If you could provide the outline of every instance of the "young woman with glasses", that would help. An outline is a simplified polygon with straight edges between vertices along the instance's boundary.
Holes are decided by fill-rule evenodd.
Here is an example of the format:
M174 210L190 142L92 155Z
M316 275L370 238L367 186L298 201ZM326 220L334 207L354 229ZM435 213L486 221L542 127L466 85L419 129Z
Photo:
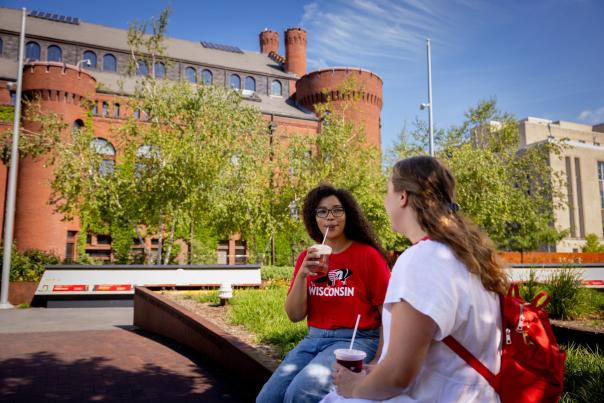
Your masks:
M367 352L367 362L373 359L380 343L381 309L390 275L384 252L368 221L350 192L327 185L320 185L309 192L303 205L303 219L309 236L319 244L327 231L325 243L333 249L326 267L322 267L317 250L311 247L301 253L297 260L285 304L285 310L290 320L297 322L306 319L309 327L308 335L288 354L261 391L256 401L261 403L286 402L319 402L332 388L331 369L335 361L334 350L349 347L357 316L361 315L353 348Z

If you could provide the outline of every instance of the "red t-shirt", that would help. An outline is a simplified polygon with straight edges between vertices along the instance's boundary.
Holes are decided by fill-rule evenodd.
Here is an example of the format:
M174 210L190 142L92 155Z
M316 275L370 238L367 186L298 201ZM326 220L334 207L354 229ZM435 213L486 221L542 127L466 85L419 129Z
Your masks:
M390 276L390 272L385 260L378 251L369 245L357 242L353 242L346 250L340 253L335 253L330 256L328 266L328 274L324 276L307 276L308 305L307 314L307 322L309 326L323 329L354 328L358 314L361 314L359 329L375 329L381 327L381 318L378 307L383 304ZM304 250L297 259L290 289L306 254Z

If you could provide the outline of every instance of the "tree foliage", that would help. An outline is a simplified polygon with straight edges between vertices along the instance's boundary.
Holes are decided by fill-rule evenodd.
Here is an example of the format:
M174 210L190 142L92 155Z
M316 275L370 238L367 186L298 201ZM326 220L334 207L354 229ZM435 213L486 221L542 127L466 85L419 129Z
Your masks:
M513 116L499 111L495 99L480 102L476 107L468 109L464 123L447 131L436 130L435 141L437 148L436 156L447 164L457 179L457 201L463 211L485 230L500 248L511 250L528 250L555 243L565 234L553 227L554 209L563 203L560 191L563 184L561 175L550 167L549 160L559 155L563 147L561 143L554 140L520 149L518 123ZM424 153L427 136L424 125L420 124L412 133L403 132L390 158L400 158Z
M582 249L583 252L589 252L604 253L604 244L600 243L600 242L597 235L592 233L588 234L587 234L585 238L586 242L583 248Z
M92 117L89 113L84 129L72 132L71 138L63 144L58 145L52 201L58 211L69 218L78 216L92 232L114 234L114 252L120 261L126 260L133 236L143 245L146 237L157 234L160 238L157 255L153 256L145 245L146 262L168 263L176 237L188 238L191 228L203 223L232 232L242 230L230 220L212 221L220 210L227 218L233 210L227 208L228 200L220 197L238 183L232 173L236 164L242 183L249 183L264 171L262 154L268 155L268 146L263 147L261 117L257 110L243 106L238 93L213 86L192 85L187 82L162 80L151 75L139 78L134 92L128 99L128 110L144 111L144 123L130 115L122 124L103 136L113 138L113 144L119 152L112 163L104 152L93 146L96 135L92 129ZM162 46L163 34L166 26L167 12L158 19L152 23L152 36L140 31L147 28L145 24L132 28L130 34L133 57L144 56L158 62L164 53Z

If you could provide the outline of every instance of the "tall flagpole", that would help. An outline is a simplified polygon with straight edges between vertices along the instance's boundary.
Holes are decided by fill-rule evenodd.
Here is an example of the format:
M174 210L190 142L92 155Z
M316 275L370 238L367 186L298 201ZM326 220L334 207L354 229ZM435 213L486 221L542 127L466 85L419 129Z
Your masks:
M434 146L433 123L433 112L432 89L432 80L431 57L431 43L430 39L427 39L427 53L428 75L428 93L429 115L429 152L430 156L434 157Z
M14 121L9 176L8 191L6 197L5 222L4 235L3 239L4 245L3 261L0 294L0 309L8 309L13 307L8 301L8 297L13 237L14 219L17 174L19 157L18 148L20 128L22 84L23 72L24 47L26 20L26 8L22 8L22 19L20 39L18 71L17 88L14 115Z

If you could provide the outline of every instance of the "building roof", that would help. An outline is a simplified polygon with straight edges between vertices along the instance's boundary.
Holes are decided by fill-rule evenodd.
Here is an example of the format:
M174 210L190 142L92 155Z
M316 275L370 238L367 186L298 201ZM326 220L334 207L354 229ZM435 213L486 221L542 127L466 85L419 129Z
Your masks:
M298 79L296 75L284 72L279 64L268 55L257 52L244 51L240 53L226 51L204 47L201 43L167 37L165 41L167 56L182 61L230 70L249 72L290 80ZM88 23L80 20L78 24L60 22L27 16L26 37L29 39L42 38L98 48L104 48L111 51L129 52L126 30ZM256 93L253 100L244 100L244 103L257 108L264 113L309 120L317 120L316 114L299 105L293 100L289 98L275 97ZM100 92L133 94L137 77L127 77L111 72L89 71L101 85ZM21 21L21 10L0 7L0 30L19 33ZM0 65L0 79L16 80L18 66L17 61L10 58L2 58Z
M297 75L284 72L279 65L267 55L258 52L246 51L238 53L203 47L201 43L169 37L165 37L165 44L168 57L184 61L212 66L218 66L233 70L255 72L276 77L295 79ZM127 41L127 30L90 23L80 20L78 25L32 17L27 17L26 35L28 38L41 37L77 44L90 45L101 48L129 52L129 47ZM21 28L21 10L0 7L0 29L19 33Z

